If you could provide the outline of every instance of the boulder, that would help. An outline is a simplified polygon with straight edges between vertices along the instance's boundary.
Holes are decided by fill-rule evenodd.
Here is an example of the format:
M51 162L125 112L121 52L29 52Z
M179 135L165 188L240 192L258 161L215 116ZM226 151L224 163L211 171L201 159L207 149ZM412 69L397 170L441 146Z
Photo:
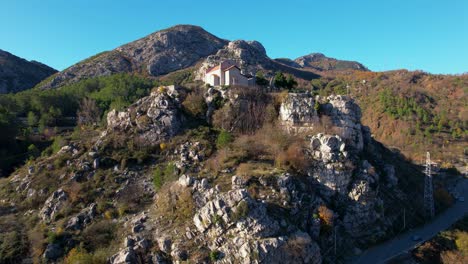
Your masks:
M85 208L79 213L75 216L69 219L70 220L66 223L65 228L67 230L82 230L86 225L90 224L93 219L95 218L96 214L96 207L97 207L95 203L93 203L86 208Z
M137 256L135 252L132 247L126 247L110 258L109 261L112 264L132 264L137 263Z
M46 200L43 207L40 211L39 213L39 217L44 221L48 221L52 220L55 216L62 208L67 200L68 200L68 194L62 189L58 189L57 191L53 192L51 196Z
M118 130L128 133L135 133L140 141L147 145L156 145L166 140L180 132L182 128L183 116L178 105L177 100L164 91L155 91L149 96L142 98L132 105L127 110L120 112L114 110L110 111L107 116L107 124L108 132L102 136L107 137L112 131Z
M45 250L43 255L44 259L48 260L49 261L53 261L59 258L63 255L64 251L62 247L61 246L57 244L51 243L52 244L48 244Z

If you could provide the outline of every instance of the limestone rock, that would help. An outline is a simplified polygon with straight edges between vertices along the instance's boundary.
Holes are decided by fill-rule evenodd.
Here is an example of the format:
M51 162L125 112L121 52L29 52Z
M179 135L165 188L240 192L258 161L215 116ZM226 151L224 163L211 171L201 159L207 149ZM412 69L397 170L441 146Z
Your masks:
M150 95L139 100L124 111L120 112L113 110L107 114L108 133L104 134L104 139L110 133L115 130L123 131L129 133L136 133L143 144L155 145L177 134L182 128L183 117L180 111L176 98L171 97L167 92L154 92Z
M315 99L309 94L301 94L289 93L287 97L284 100L281 105L279 114L282 125L290 132L301 132L306 131L311 128L318 124L319 120L317 112L314 107L315 103Z
M51 221L60 210L68 199L68 196L66 192L62 189L58 189L57 191L53 192L51 196L46 200L43 207L40 211L39 213L39 217L44 221Z
M86 208L85 208L79 213L75 216L70 219L66 224L65 229L70 230L82 230L86 225L90 224L96 215L96 209L97 207L95 203L92 204Z
M50 244L48 244L45 250L43 255L44 259L49 260L55 260L59 258L63 255L63 249L60 245L52 243Z
M135 252L132 247L126 247L110 258L110 263L115 264L132 264L137 263L137 256Z
M342 194L346 194L348 186L352 178L353 168L348 165L349 161L347 158L346 146L340 137L335 135L331 135L317 134L310 139L310 148L312 157L316 160L313 167L309 170L308 174L318 181L323 187L324 194L333 194L337 192Z

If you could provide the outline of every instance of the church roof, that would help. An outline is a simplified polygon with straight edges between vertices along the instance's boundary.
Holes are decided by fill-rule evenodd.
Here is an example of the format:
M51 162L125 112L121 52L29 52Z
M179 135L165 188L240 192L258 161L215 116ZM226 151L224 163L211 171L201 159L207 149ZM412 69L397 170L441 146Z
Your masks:
M220 68L219 64L218 66L213 67L207 70L206 73L208 73L219 69Z

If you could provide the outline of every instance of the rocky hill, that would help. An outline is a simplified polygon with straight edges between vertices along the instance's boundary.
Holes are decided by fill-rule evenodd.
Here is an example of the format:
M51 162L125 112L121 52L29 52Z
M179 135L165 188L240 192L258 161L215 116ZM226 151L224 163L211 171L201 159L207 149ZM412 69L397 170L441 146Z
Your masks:
M192 66L202 58L214 53L224 46L227 42L207 32L200 27L188 25L179 25L149 35L141 39L122 46L110 51L101 53L76 64L55 75L50 79L40 84L38 88L45 89L54 88L88 78L126 72L136 72L152 76L157 76L165 74Z
M340 263L382 240L394 237L405 228L411 228L425 221L422 203L423 170L394 147L414 147L414 151L441 144L443 151L453 149L446 143L456 142L457 154L466 144L466 76L441 76L405 71L374 73L357 63L339 61L315 54L295 60L271 60L259 42L222 40L195 26L181 25L157 32L111 51L97 55L56 74L39 84L39 88L12 95L0 95L0 126L5 132L4 142L23 142L27 150L25 158L15 163L0 181L0 263L7 263L248 263ZM227 59L236 61L244 73L253 75L260 71L272 82L278 71L289 74L299 82L288 89L264 84L253 87L208 87L199 80L205 70ZM444 176L434 180L437 213L450 204L451 197L445 189ZM71 131L55 129L61 118L77 115L78 125ZM457 171L444 171L447 178L457 177ZM1 154L11 159L11 151L6 148ZM19 124L20 117L29 124Z
M319 53L311 53L313 54L306 55L295 59L294 62L298 65L303 68L309 68L315 70L322 71L345 70L350 70L369 71L365 66L358 62L352 61L339 60L332 58L327 57L323 54Z
M311 70L319 73L329 71L343 71L350 70L365 71L369 71L365 66L358 62L352 61L339 60L332 58L327 57L323 54L319 53L311 53L311 54L299 57L293 60L286 58L279 58L274 60L285 65L296 68Z
M228 92L211 88L199 98L186 88L170 86L157 88L147 97L142 98L126 109L107 113L107 126L97 131L86 127L54 144L58 146L57 152L38 158L14 172L12 176L0 181L0 225L4 231L0 239L0 243L9 255L1 255L4 262L37 261L73 263L75 259L86 259L91 262L130 263L179 263L186 261L197 263L310 263L333 262L391 235L401 226L400 219L401 207L405 206L413 224L421 220L420 199L408 198L407 187L421 180L419 170L373 140L369 129L360 123L361 110L352 99L343 96L315 97L308 93L293 93L277 98L260 90L232 89ZM334 232L339 232L337 244L340 254L331 254L329 249L334 243ZM268 115L246 115L255 106ZM208 107L199 116L193 107L205 103Z
M56 72L56 70L36 61L28 61L0 49L0 94L3 94L12 92L16 92L32 88L38 83Z
M207 32L200 27L189 25L180 25L156 32L136 41L126 44L111 51L100 53L68 68L39 84L38 87L42 89L56 88L67 84L74 83L83 79L120 73L138 73L148 76L156 77L193 66L201 64L197 76L201 78L202 71L222 60L228 59L236 61L244 72L253 75L260 70L265 70L270 72L281 71L292 74L300 78L308 80L318 77L316 74L283 64L269 58L263 46L258 41L247 41L239 40L230 42L219 38Z

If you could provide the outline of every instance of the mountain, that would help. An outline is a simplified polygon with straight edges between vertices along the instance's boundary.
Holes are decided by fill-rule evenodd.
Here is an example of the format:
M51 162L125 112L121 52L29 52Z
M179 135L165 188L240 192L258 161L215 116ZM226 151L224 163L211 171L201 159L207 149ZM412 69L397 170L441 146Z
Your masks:
M310 80L319 76L317 74L283 64L269 58L263 46L258 41L246 41L242 40L230 41L221 39L209 33L200 27L189 25L180 25L156 32L136 41L126 44L111 51L104 52L84 60L58 73L37 86L41 89L55 88L78 81L83 79L109 75L117 73L138 73L152 77L161 76L179 70L202 64L197 77L201 78L203 71L222 60L229 59L236 61L246 73L253 75L259 70L264 70L272 72L281 71L291 74L303 79Z
M299 57L294 60L297 65L302 68L308 68L319 71L350 70L369 71L365 66L358 62L353 61L339 60L332 58L327 57L323 54L319 53L311 53L311 54Z
M55 69L36 61L28 61L0 49L0 94L20 91L32 88L38 83L53 74L57 72Z
M47 89L54 88L88 78L111 75L116 73L135 72L150 76L157 76L165 74L192 66L202 58L214 53L227 44L227 41L219 38L209 33L200 27L188 25L179 25L153 33L143 38L119 47L111 51L101 53L78 63L56 74L49 80L37 86L42 89Z

